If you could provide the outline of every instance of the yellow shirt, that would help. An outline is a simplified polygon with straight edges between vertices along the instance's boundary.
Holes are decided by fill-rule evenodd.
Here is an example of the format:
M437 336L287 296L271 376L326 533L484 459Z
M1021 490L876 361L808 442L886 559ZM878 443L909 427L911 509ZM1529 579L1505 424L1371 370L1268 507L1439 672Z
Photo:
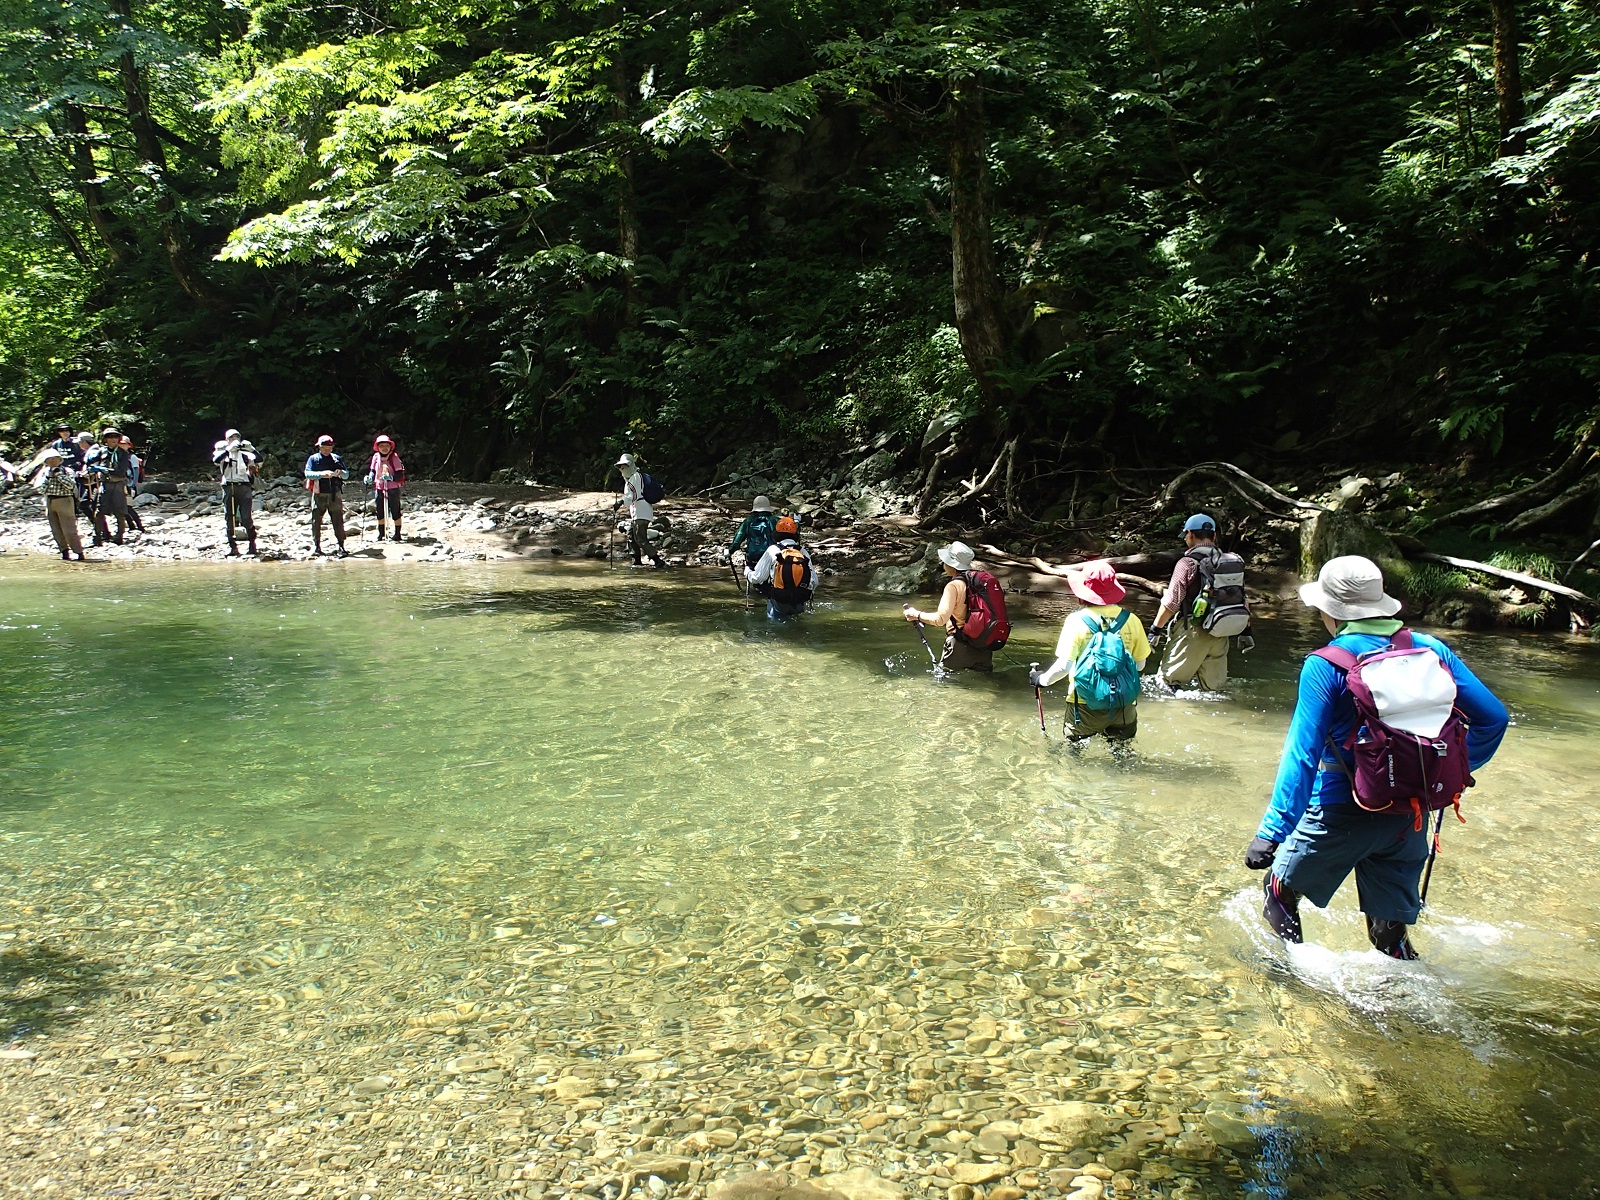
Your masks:
M1082 614L1086 612L1107 623L1113 623L1124 610L1120 605L1095 605L1074 611L1066 619L1056 649L1056 661L1041 676L1041 685L1048 686L1066 677L1069 681L1067 698L1072 699L1073 691L1070 681L1072 669L1095 631ZM1130 612L1120 631L1120 635L1137 668L1142 671L1151 650L1144 627L1138 617Z

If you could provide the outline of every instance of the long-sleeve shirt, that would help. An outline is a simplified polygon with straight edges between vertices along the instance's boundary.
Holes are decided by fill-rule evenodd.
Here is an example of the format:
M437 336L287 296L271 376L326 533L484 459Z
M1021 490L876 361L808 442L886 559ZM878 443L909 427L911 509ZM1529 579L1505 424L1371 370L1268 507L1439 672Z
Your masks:
M130 452L118 447L102 445L94 446L85 456L85 469L100 475L107 479L127 480L132 469Z
M1056 650L1056 659L1040 678L1040 686L1050 686L1065 677L1070 681L1066 699L1071 700L1075 691L1071 678L1074 666L1101 622L1114 623L1124 610L1119 604L1086 606L1069 614L1064 623ZM1120 631L1120 636L1137 668L1142 671L1151 650L1145 630L1139 618L1130 612ZM1084 618L1085 613L1091 614L1097 619L1093 624Z
M649 520L653 518L653 507L643 496L644 483L642 473L636 470L633 474L624 476L624 486L621 500L629 507L630 514L634 520Z
M304 474L311 485L310 489L314 494L338 495L348 474L340 456L334 453L323 454L317 453L308 457L304 469ZM331 476L324 477L324 472L333 472Z
M68 497L76 495L76 482L71 468L63 463L52 466L45 466L33 478L33 486L46 497Z
M758 586L771 583L779 550L785 546L798 548L806 560L814 589L816 577L813 560L808 552L792 537L786 537L768 548L753 567L746 567L745 573L748 581Z
M775 537L776 518L770 511L749 514L740 524L729 547L730 554L743 544L747 545L750 557L758 560L772 543Z
M392 451L386 455L374 451L369 462L368 473L373 478L373 486L376 491L391 491L400 489L404 483L405 467L397 452Z
M1353 699L1345 685L1345 673L1315 654L1302 664L1297 702L1286 738L1272 795L1256 836L1281 844L1295 828L1308 806L1354 803L1346 770L1353 771L1353 754L1342 747L1356 719ZM1488 762L1497 750L1510 720L1505 706L1443 642L1413 630L1413 644L1433 650L1451 674L1457 687L1456 706L1468 719L1467 746L1469 764L1474 771ZM1370 620L1346 623L1330 644L1359 655L1382 649L1402 623L1395 620ZM1345 762L1342 769L1334 755Z
M220 479L225 484L250 483L252 476L252 469L257 459L252 449L247 448L248 443L241 443L231 448L225 444L219 443L213 454L213 461L220 469Z

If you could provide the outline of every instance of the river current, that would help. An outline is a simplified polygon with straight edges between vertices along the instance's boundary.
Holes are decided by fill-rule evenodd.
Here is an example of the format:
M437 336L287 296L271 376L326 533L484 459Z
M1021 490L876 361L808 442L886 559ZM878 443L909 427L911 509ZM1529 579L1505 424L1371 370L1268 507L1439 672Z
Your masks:
M1590 644L1557 636L1444 635L1512 710L1513 728L1445 839L1411 965L1367 951L1350 882L1326 914L1306 906L1308 945L1288 952L1265 934L1258 877L1241 863L1270 787L1300 661L1321 631L1295 604L1258 623L1258 646L1220 697L1145 696L1133 760L1062 746L1058 701L1041 736L1025 663L1049 658L1067 604L1036 600L990 678L937 679L895 599L833 588L794 626L773 627L715 572L637 573L511 565L92 566L0 561L0 1111L0 1177L61 1195L428 1195L697 1194L757 1168L807 1177L856 1200L889 1196L1471 1197L1593 1196L1600 1167L1600 977L1595 798L1600 657Z

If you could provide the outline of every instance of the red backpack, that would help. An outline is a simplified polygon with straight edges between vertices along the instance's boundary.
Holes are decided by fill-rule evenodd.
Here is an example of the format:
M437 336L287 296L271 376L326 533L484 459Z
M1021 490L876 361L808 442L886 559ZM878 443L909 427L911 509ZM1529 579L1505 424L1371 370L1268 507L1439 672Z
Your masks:
M1452 674L1432 649L1414 644L1410 629L1399 629L1388 646L1359 656L1334 645L1313 652L1345 673L1345 683L1355 705L1355 721L1343 747L1353 755L1354 771L1344 766L1344 759L1328 739L1336 759L1351 781L1353 798L1361 808L1377 813L1412 812L1415 828L1422 829L1425 813L1453 806L1460 818L1460 798L1473 783L1466 745L1467 720L1455 705L1457 690Z
M968 617L958 630L961 639L979 649L994 650L1002 648L1008 640L1011 629L1000 583L991 573L980 570L970 570L962 575L966 582Z

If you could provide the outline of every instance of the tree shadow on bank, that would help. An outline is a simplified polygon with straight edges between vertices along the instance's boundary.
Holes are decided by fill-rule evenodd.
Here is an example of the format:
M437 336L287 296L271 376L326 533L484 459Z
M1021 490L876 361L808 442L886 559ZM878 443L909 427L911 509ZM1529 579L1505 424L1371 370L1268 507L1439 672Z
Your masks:
M83 1014L79 1010L106 993L106 965L46 946L24 946L0 952L0 1043L71 1023Z

